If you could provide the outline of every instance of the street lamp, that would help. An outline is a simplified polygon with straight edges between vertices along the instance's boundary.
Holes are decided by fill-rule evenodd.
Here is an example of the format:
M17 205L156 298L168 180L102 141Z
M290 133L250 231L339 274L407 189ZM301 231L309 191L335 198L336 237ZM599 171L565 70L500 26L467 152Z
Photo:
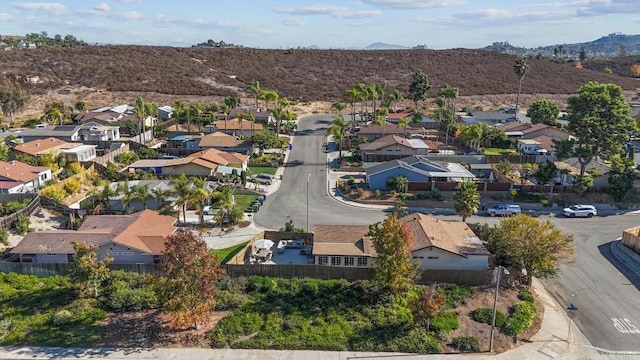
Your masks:
M500 282L500 278L502 271L505 275L509 275L509 271L505 268L500 265L498 267L498 271L495 291L494 296L493 312L490 336L489 351L493 353L493 345L495 325L496 316L497 308L497 304L498 294Z
M306 224L307 234L309 231L309 183L311 175L309 172L307 180L306 203L307 203L306 210Z

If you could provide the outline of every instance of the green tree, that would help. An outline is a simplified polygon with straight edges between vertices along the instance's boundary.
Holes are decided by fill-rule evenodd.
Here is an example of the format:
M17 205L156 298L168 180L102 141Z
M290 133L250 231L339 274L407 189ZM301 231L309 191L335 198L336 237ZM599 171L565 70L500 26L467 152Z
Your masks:
M396 175L398 176L388 178L386 181L387 188L394 191L401 193L406 193L408 190L408 179L403 175Z
M398 126L399 126L403 127L404 131L403 132L403 136L406 137L407 129L408 126L411 122L411 118L407 117L403 117L398 120Z
M414 103L415 109L418 109L418 102L426 100L428 96L428 92L431 87L428 77L421 69L417 69L413 75L412 80L409 86L409 97Z
M232 215L235 203L233 193L233 189L228 186L223 186L214 192L211 196L217 206L219 211L216 215L216 220L220 223L220 227L222 230L225 220L231 220Z
M269 110L269 104L270 102L274 104L274 106L277 104L279 96L277 92L272 90L265 90L264 92L263 90L261 97L265 102L265 110Z
M128 180L118 184L117 191L118 195L119 193L123 212L126 214L130 211L129 206L132 200L134 199L136 195L132 186L129 186Z
M88 109L88 105L87 101L83 100L80 100L75 103L74 108L76 110L79 112L86 112Z
M392 215L393 214L399 219L403 217L408 215L408 213L406 209L406 203L400 199L397 199L394 203L394 207L392 211Z
M520 214L502 220L498 228L500 233L499 239L505 243L498 247L505 253L497 255L506 257L511 265L522 271L529 280L533 277L542 278L554 277L559 272L559 265L569 261L574 253L573 242L573 235L565 234L548 220L542 221L527 215Z
M251 137L252 143L257 146L261 155L265 149L276 148L280 147L281 143L277 136L273 131L265 130L263 131L255 132Z
M170 185L172 186L172 190L171 195L175 197L174 205L180 207L183 215L183 223L186 223L186 211L189 201L191 193L191 184L189 180L183 172L179 176L170 180Z
M255 108L258 109L258 100L261 95L263 90L262 90L258 81L254 80L255 81L252 81L248 87L248 90L254 95L255 103Z
M517 117L519 107L519 103L521 91L522 82L527 72L529 71L530 67L527 62L527 56L518 56L513 66L513 70L518 78L518 89L516 101L515 106L515 112L514 117L518 118Z
M371 236L372 241L378 255L374 264L374 282L381 287L394 291L398 291L405 290L415 274L416 265L411 262L411 254L413 243L413 235L406 224L402 223L395 215L391 214L383 222L370 225L368 235Z
M547 161L538 165L538 170L534 173L539 185L547 185L557 176L558 170L557 166L551 161L547 160Z
M140 143L145 144L146 142L144 137L145 127L145 123L147 116L146 108L145 107L145 103L142 97L137 97L134 102L133 109L133 114L138 120L138 126L139 134L141 134Z
M358 100L359 96L357 88L353 87L346 91L346 95L348 99L349 105L350 103L351 109L352 120L355 124L356 119L355 118L356 111L355 110L355 105Z
M558 117L560 112L560 108L557 104L550 100L546 99L540 99L531 103L527 111L527 116L531 118L532 124L541 123L552 126L559 126Z
M634 190L634 184L635 176L632 158L616 156L611 158L612 167L609 174L608 181L611 186L610 190L614 200L619 202L628 201L633 194Z
M4 78L0 78L0 109L2 113L9 116L11 122L15 121L15 113L23 109L29 98L28 94L21 88L19 84L14 83L3 77Z
M583 62L587 60L587 53L585 49L586 48L582 48L579 54L579 59L582 63Z
M9 157L10 147L3 143L0 143L0 161L5 161L6 163L9 159Z
M442 104L442 112L440 121L446 128L445 145L448 145L448 139L449 133L451 126L455 124L457 120L456 117L456 100L459 95L459 89L446 84L439 87L438 96L444 98L444 104Z
M336 110L336 115L342 115L342 111L346 108L347 105L343 102L336 102L331 105L332 110L333 109Z
M218 280L224 273L220 266L217 256L209 252L206 244L202 239L196 238L192 232L179 232L167 237L165 244L165 250L161 258L161 264L165 275L163 279L161 298L165 309L171 316L170 325L175 328L180 328L190 325L197 329L201 323L211 319L216 302L216 284Z
M392 106L394 112L397 112L397 104L403 101L404 100L404 96L401 91L396 89L390 95L389 99Z
M350 122L346 121L342 115L338 115L334 117L334 118L327 132L332 135L338 146L339 152L339 158L341 161L342 157L343 141L346 134L347 130L350 125Z
M112 260L109 256L103 259L98 259L97 250L97 246L77 241L72 242L74 250L74 261L71 266L69 275L72 283L78 287L81 297L90 297L98 298L102 287L109 277L110 271L108 267Z
M206 179L202 178L194 178L192 182L192 187L190 193L190 197L189 201L196 206L197 211L199 216L199 223L204 225L204 208L211 197L211 192L207 188L207 184Z
M578 94L568 98L569 109L568 116L568 131L576 139L561 141L570 145L563 148L567 155L577 157L580 165L580 175L585 176L586 166L597 156L608 158L625 152L625 143L628 139L629 133L637 130L635 121L629 116L630 109L625 100L622 88L614 84L601 84L597 82L590 82L578 89Z
M454 209L457 214L461 216L463 223L470 216L477 212L480 202L480 195L478 191L476 183L472 181L464 181L459 183L454 196Z
M136 200L142 202L143 204L144 209L147 209L147 201L150 195L150 185L148 184L140 185L142 184L137 184L132 187L132 196L133 200Z

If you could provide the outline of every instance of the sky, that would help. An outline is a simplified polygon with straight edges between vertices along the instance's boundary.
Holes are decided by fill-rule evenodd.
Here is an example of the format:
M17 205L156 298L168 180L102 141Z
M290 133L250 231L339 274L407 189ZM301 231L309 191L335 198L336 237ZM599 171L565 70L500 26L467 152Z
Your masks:
M29 2L0 0L0 35L21 35L46 31L49 36L71 34L89 43L188 46L211 39L250 47L282 49L313 46L324 48L362 48L376 41L407 46L426 45L429 49L480 48L498 41L506 41L515 46L534 47L591 41L611 33L640 34L640 0L354 0L319 0L313 1L301 0L71 0L52 2Z

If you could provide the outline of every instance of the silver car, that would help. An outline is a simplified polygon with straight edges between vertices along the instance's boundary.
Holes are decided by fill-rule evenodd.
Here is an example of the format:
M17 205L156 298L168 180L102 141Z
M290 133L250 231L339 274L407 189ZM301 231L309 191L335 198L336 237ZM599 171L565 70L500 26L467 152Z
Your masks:
M564 208L562 212L564 216L571 217L585 217L590 218L597 215L597 209L592 205L583 205L577 204L566 208Z

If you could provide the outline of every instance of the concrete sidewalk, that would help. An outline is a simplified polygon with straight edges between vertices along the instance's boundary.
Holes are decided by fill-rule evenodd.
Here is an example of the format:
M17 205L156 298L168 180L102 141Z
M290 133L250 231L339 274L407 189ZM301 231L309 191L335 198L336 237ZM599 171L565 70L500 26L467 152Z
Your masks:
M571 360L576 359L602 359L600 355L589 343L584 336L566 314L565 310L549 295L539 281L534 280L533 287L545 308L540 331L530 339L530 341L517 348L500 354L488 353L466 354L435 354L429 355L390 353L319 351L307 351L299 350L285 351L281 350L213 349L190 348L172 349L167 348L149 349L140 348L124 349L98 348L92 349L33 347L0 347L0 359L67 359L90 358L121 359L229 359L292 360L296 359L315 360L334 359L338 360L355 359L427 359L431 360L458 359L546 360L553 359Z

